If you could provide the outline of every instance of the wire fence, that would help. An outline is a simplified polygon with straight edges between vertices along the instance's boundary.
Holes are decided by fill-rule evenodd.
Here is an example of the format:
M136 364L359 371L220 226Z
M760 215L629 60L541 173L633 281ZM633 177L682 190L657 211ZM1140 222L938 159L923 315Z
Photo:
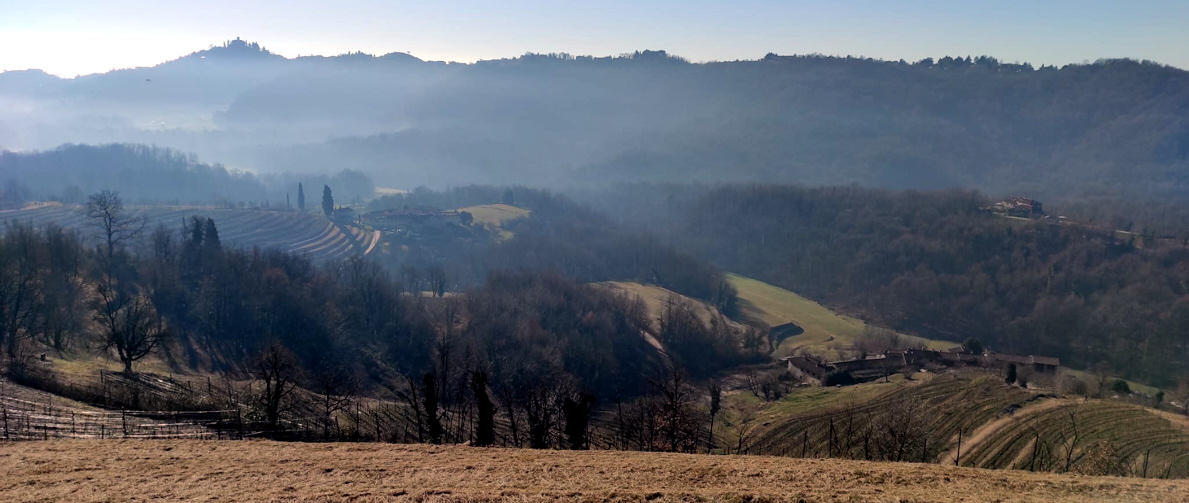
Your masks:
M42 397L29 398L26 393L14 394L10 385L8 392L0 393L0 433L4 440L43 440L67 438L206 438L213 439L242 437L243 428L238 410L182 411L113 411L89 408Z

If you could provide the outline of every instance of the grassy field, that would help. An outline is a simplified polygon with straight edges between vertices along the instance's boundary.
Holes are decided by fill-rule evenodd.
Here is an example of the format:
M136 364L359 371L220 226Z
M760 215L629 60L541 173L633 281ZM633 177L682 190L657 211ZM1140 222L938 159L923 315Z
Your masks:
M0 443L0 463L8 470L0 480L0 500L12 502L53 501L91 502L96 501L565 501L871 501L1060 502L1109 501L1146 502L1183 501L1189 492L1189 482L1127 479L1010 472L902 463L898 464L834 460L810 460L753 456L718 456L606 451L570 452L379 444L310 444L255 441L73 441Z
M461 208L457 211L465 211L471 213L475 223L484 225L499 226L510 221L529 216L531 211L506 204L488 204Z
M801 349L832 359L839 357L839 352L833 348L850 346L858 336L863 333L866 325L863 321L847 316L838 314L819 304L790 291L750 278L733 274L727 274L728 281L738 290L742 315L746 319L756 320L771 326L794 323L804 329L804 333L784 340L773 354L778 357L786 356ZM936 349L952 348L956 343L904 336L917 344Z
M474 219L474 224L481 225L497 232L500 240L505 241L513 237L513 233L501 227L507 223L522 218L526 218L531 214L528 210L505 204L488 204L461 208L457 211L464 211L470 213Z

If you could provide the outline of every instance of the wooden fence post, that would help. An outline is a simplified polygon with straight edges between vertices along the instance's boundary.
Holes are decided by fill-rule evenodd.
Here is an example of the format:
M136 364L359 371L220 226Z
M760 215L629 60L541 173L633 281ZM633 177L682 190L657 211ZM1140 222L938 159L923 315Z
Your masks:
M963 433L963 428L960 426L959 431L956 455L954 461L954 466L959 466L960 462L961 454L961 445Z

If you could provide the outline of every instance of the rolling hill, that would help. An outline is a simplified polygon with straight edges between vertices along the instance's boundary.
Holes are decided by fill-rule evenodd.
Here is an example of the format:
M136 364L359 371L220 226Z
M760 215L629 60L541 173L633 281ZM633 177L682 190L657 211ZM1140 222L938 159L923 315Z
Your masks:
M836 313L818 303L805 298L791 291L750 278L728 273L727 278L738 294L742 319L763 323L773 328L792 323L802 329L802 333L784 339L774 352L774 357L786 356L798 351L804 351L831 359L841 358L840 350L852 346L857 338L865 332L866 325L863 321ZM955 343L902 335L908 344L937 349L951 348Z
M770 54L758 60L694 63L664 51L643 50L612 57L536 54L464 64L422 61L405 54L283 58L254 43L237 40L154 66L65 79L34 71L0 73L0 102L16 104L0 109L0 144L14 150L47 149L66 143L128 142L167 146L259 172L318 172L328 166L364 170L382 184L397 186L446 186L467 183L528 183L552 186L606 186L621 182L756 181L826 185L858 183L897 189L972 188L995 192L1025 192L1045 199L1092 194L1181 198L1189 188L1189 123L1184 122L1189 72L1151 62L1113 59L1054 68L1002 62L990 56L949 56L912 62L815 55L785 56Z
M135 213L146 220L146 232L161 226L180 230L191 217L214 219L222 243L234 247L247 248L276 249L308 256L316 260L335 259L363 253L373 249L378 236L355 227L335 224L319 217L293 212L261 210L218 209L206 207L175 207L154 206L132 208ZM28 206L22 209L0 211L0 221L28 223L38 227L53 223L63 227L76 229L84 233L89 232L87 219L81 207L51 203Z

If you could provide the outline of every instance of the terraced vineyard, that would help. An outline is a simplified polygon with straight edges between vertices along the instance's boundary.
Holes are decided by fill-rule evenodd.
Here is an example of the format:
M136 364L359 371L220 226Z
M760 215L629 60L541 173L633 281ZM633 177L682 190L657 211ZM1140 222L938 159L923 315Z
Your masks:
M838 404L802 414L791 415L763 433L752 448L762 454L816 457L874 458L873 438L880 435L880 424L892 419L885 416L891 414L906 416L893 420L901 422L917 421L916 427L928 434L924 444L914 447L917 453L903 461L936 461L957 437L959 430L968 433L983 424L1038 398L1030 392L1005 385L996 376L942 374L921 383L904 383L860 402Z
M958 458L962 466L1043 471L1071 471L1099 475L1124 475L1179 478L1189 476L1189 434L1166 418L1138 406L1107 400L1078 400L1053 396L1006 385L995 375L942 374L918 384L885 385L890 389L875 393L841 395L859 400L840 399L833 405L787 415L785 419L772 419L773 425L762 432L752 448L752 453L801 457L838 457L856 459L887 459L887 452L878 452L889 434L908 435L897 428L915 428L924 435L905 446L905 461L952 463ZM961 430L963 444L959 451L958 436ZM1075 427L1078 439L1073 441Z
M313 215L282 211L223 209L196 207L151 207L133 209L147 220L149 230L161 225L179 230L190 217L214 218L222 242L233 247L275 249L307 255L316 260L331 260L369 252L374 249L379 237L376 233L352 226L338 225ZM88 232L87 220L80 207L55 204L47 204L15 210L0 211L0 220L21 222L41 226L51 223Z
M1179 478L1189 476L1189 435L1166 419L1137 406L1111 401L1096 400L1085 402L1072 401L1037 411L994 430L963 459L964 466L1039 470L1076 471L1085 473L1142 476Z

